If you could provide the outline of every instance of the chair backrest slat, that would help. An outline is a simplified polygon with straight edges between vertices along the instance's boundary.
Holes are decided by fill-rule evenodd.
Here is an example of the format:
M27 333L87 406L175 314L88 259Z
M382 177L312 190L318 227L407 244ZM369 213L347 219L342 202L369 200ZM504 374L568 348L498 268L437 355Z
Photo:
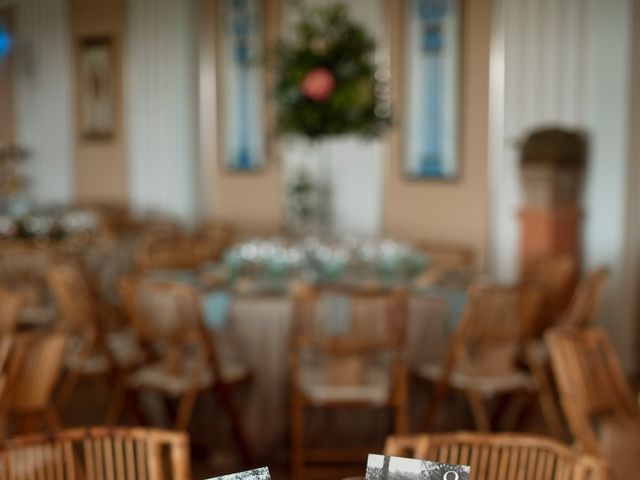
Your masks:
M543 293L543 307L541 313L544 317L539 320L539 328L535 336L541 336L546 329L556 323L567 307L570 300L575 281L577 270L577 264L575 259L568 255L553 255L539 258L526 265L523 274L523 284L538 287Z
M105 438L101 440L100 448L104 449L102 453L105 459L105 480L116 480L115 473L115 462L116 464L115 453L112 447L112 439ZM114 459L113 463L107 459Z
M607 268L601 267L588 274L581 280L576 289L566 310L560 321L560 325L569 328L574 328L592 326L595 322L599 309L603 299L609 275Z
M576 439L587 451L598 452L596 431L592 422L604 417L640 417L640 411L615 354L607 333L603 329L593 327L574 330L561 328L555 329L545 336L551 355L553 371L560 394L561 403L571 429Z
M143 479L147 478L147 469L146 446L144 442L140 439L135 440L135 447L137 463L137 474L138 478Z
M443 366L443 382L447 382L448 377L456 368L464 370L469 374L482 374L489 375L503 373L513 370L519 349L530 336L541 306L542 296L539 290L527 287L507 287L491 285L477 285L471 287L460 323L450 342Z
M61 374L63 358L66 344L66 335L59 333L26 333L16 335L13 340L8 360L6 382L1 404L3 409L11 411L29 412L36 411L43 411L51 400L53 390Z
M129 438L125 441L126 449L127 473L127 478L135 479L137 478L136 473L136 467L134 451L134 439Z
M49 268L48 276L49 284L54 295L63 318L63 328L75 332L82 332L93 327L97 319L97 302L89 282L80 266L69 261L64 262L58 261Z
M114 470L116 480L117 479L124 479L128 478L125 474L124 448L124 444L122 438L116 435L113 439Z
M17 292L13 292L0 286L0 335L8 335L13 333L17 330L20 315L25 302L24 297Z

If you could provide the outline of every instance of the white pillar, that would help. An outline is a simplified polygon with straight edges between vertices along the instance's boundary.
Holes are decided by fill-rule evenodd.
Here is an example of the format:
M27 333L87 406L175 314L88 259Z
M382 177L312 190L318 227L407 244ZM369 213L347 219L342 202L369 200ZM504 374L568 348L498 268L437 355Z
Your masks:
M68 5L66 0L21 0L16 2L16 61L15 66L17 101L17 143L29 151L30 156L26 164L25 172L30 182L28 189L29 195L34 202L40 204L67 203L73 199L73 171L72 142L75 134L72 91L72 60Z
M131 199L136 210L156 209L177 215L188 221L195 217L197 208L197 178L198 113L197 109L198 89L198 50L197 5L195 0L129 0L125 58L127 76L125 102L129 124L128 137Z

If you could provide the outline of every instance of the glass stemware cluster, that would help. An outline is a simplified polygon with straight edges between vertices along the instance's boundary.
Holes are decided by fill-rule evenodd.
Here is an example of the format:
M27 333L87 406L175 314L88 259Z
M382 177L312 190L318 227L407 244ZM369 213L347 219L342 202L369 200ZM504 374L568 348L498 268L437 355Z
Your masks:
M424 254L409 244L389 239L378 239L347 236L332 238L323 238L316 236L308 236L298 240L289 240L279 237L256 239L235 245L227 253L224 260L231 281L239 277L260 278L280 282L291 278L295 278L314 283L355 283L380 282L386 285L407 282L413 279L427 267L428 259Z

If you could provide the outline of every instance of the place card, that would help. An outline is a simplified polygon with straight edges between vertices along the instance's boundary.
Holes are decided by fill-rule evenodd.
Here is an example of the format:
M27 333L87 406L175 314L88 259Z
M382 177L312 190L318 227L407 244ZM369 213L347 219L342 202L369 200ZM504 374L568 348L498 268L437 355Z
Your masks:
M429 461L389 456L370 454L368 458L366 473L366 480L468 480L470 477L470 467L462 465L452 465Z
M266 467L256 469L250 470L217 477L213 477L207 480L271 480L269 469Z

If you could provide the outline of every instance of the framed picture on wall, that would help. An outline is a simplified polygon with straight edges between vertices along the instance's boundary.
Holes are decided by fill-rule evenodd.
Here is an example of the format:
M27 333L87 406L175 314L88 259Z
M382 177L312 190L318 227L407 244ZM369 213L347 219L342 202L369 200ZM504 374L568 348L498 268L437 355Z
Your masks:
M275 108L270 95L273 71L265 60L269 48L273 46L277 38L281 12L281 0L217 0L214 4L216 9L215 38L215 50L217 78L217 112L218 156L226 171L238 173L255 173L262 170L273 153L273 143L272 138Z
M390 4L392 64L393 77L392 81L395 85L395 104L400 107L395 111L401 126L396 151L400 158L404 174L411 179L454 180L458 178L460 170L459 135L460 59L460 0L389 0Z
M79 128L81 137L87 139L109 139L114 135L116 118L115 109L115 84L114 47L112 38L106 36L81 39L78 48L78 80Z

